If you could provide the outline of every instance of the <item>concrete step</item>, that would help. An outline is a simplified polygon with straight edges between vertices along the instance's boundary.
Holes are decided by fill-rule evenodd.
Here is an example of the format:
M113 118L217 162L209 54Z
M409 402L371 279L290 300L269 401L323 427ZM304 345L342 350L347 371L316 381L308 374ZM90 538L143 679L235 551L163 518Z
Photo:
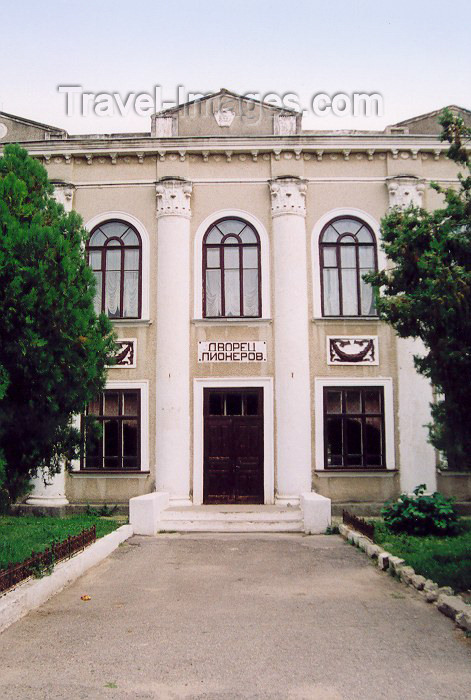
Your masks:
M289 521L271 520L273 521L247 520L208 520L166 520L159 522L159 532L234 532L238 533L253 532L303 532L304 529L302 520Z
M303 519L301 509L297 507L270 506L222 505L212 506L191 506L169 507L163 512L159 527L160 532L303 532Z
M262 522L267 521L293 521L302 520L302 514L300 509L294 508L282 512L264 511L246 511L242 512L211 510L195 512L190 508L182 508L180 509L167 509L162 514L162 519L176 521L176 520L185 521L191 520L198 521L224 521L228 520L239 521L258 521Z

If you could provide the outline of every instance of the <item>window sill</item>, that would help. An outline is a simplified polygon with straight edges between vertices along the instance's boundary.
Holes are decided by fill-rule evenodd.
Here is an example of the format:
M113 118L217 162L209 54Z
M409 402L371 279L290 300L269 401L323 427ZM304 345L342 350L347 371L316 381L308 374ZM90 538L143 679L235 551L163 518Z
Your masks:
M272 319L266 318L216 318L212 319L208 318L200 319L192 319L191 324L200 326L223 325L272 325Z
M327 324L332 323L344 322L351 323L359 324L364 323L378 323L383 321L378 317L366 317L361 316L355 317L347 317L339 316L337 317L313 317L311 320L312 323L318 323L323 322Z
M126 470L117 471L93 470L73 470L69 472L69 476L83 478L144 478L150 475L150 471Z
M109 319L113 325L119 326L123 325L124 326L148 326L152 325L152 321L149 319L129 319L123 318L125 319Z
M329 477L338 477L371 478L392 478L398 473L398 469L367 469L369 470L361 469L356 470L354 469L344 469L340 468L338 469L331 469L315 470L315 475L322 478Z

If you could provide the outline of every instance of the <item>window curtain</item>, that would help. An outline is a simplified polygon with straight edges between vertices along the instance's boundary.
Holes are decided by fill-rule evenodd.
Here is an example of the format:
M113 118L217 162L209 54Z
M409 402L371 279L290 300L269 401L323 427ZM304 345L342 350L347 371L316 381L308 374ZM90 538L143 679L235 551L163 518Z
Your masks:
M124 275L123 308L123 317L138 317L138 293L139 271L126 271Z
M239 269L230 269L225 271L225 316L240 316L240 284Z
M206 271L206 315L209 317L217 317L221 316L221 274L219 269Z
M243 290L244 296L243 300L244 306L243 312L244 316L258 316L259 314L258 274L258 269L247 269L243 271Z

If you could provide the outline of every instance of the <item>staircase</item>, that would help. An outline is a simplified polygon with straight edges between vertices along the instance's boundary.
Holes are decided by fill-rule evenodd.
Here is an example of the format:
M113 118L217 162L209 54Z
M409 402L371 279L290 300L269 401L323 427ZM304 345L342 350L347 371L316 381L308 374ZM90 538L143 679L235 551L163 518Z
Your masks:
M237 533L260 532L303 532L304 528L302 512L299 507L291 506L261 505L213 505L191 506L170 506L162 512L158 528L160 532L232 532Z

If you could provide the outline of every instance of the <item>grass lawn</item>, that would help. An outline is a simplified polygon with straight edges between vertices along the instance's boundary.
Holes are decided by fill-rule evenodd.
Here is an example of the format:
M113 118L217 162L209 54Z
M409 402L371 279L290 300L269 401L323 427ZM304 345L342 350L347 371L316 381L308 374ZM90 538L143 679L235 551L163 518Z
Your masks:
M14 563L22 561L30 555L32 551L39 552L43 551L50 545L53 540L62 541L70 535L78 534L84 529L96 524L96 530L97 538L104 536L123 524L123 519L97 517L92 515L75 515L63 518L53 517L18 516L0 516L0 569L7 567L8 563Z
M471 519L462 519L459 534L447 537L431 536L415 536L391 534L382 522L375 522L375 541L391 554L399 556L405 560L407 565L412 566L416 572L436 582L441 586L450 586L457 592L465 591L471 589Z

